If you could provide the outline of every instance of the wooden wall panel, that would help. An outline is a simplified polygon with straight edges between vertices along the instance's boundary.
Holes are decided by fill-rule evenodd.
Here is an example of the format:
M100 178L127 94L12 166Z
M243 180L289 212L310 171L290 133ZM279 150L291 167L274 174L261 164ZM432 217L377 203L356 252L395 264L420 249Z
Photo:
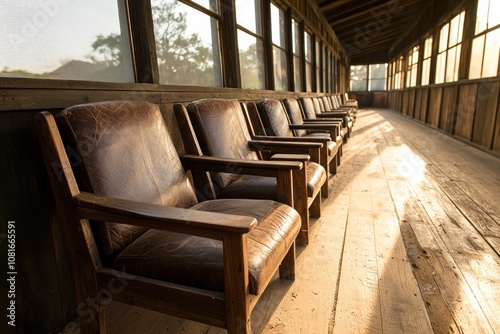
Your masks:
M496 119L494 132L493 137L492 150L497 151L495 152L500 152L500 102L497 108L497 115Z
M388 104L387 92L376 92L374 96L373 107L382 108L387 108Z
M457 97L457 86L453 85L454 86L448 86L443 88L443 95L441 108L439 128L451 134L453 131L454 126L456 117L457 107L456 101Z
M413 89L409 91L408 98L408 104L407 108L408 116L412 117L413 119L415 111L415 105L416 91L417 90Z
M405 90L402 94L402 109L401 111L403 115L408 115L408 105L409 95L409 91Z
M423 90L419 89L417 91L416 89L415 101L415 105L413 118L418 119L420 119L420 115L422 107L421 108L422 100L422 91Z
M430 94L430 99L428 113L426 120L426 122L432 126L437 128L439 125L443 89L442 87L432 87Z
M478 88L476 109L473 128L472 141L489 149L492 147L495 125L495 121L498 116L497 115L500 83L496 82L491 82L487 83L481 83Z
M34 121L35 111L14 112L0 112L0 148L2 155L0 162L0 209L2 213L0 220L0 233L6 233L7 220L15 221L16 229L16 287L16 333L50 333L57 327L62 328L74 315L74 305L73 279L67 256L67 252L57 219L53 197L35 132ZM7 322L4 318L0 332L11 333L10 329L5 331L1 330ZM5 248L1 246L3 253ZM5 255L0 255L5 259Z
M419 118L422 122L426 122L427 118L428 111L429 105L429 93L430 89L428 88L423 88L425 89L421 89L421 93L420 112Z
M458 107L456 119L456 124L454 134L468 140L471 140L474 118L476 103L477 92L478 84L468 84L460 87L460 94Z

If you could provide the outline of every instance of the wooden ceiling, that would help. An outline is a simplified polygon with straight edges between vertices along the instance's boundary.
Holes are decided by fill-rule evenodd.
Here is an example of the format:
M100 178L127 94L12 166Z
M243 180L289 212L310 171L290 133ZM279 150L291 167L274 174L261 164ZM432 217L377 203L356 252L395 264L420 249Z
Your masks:
M426 9L435 0L316 0L317 4L344 47L350 59L352 64L359 64L388 62L390 47L404 37L405 32L409 30L422 15Z

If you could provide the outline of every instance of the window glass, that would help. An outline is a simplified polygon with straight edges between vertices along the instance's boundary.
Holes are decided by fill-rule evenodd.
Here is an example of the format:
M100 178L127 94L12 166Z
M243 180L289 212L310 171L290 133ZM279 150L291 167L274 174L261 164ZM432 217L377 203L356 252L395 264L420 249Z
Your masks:
M462 12L441 28L439 44L439 53L437 57L437 64L435 80L436 83L450 82L458 80L458 72L460 60L461 46L463 31L465 12Z
M448 41L449 28L449 24L446 24L446 25L442 27L440 31L440 35L439 52L445 51L447 49Z
M321 82L321 70L320 72L321 66L321 49L319 40L316 40L316 50L315 48L316 56L316 91L318 92L322 91Z
M311 35L305 31L304 35L305 45L305 54L306 60L305 58L306 68L306 91L311 93L312 89L312 39Z
M367 65L358 65L354 66L350 66L350 91L367 91L367 74L368 76L367 69Z
M265 89L265 80L263 52L263 48L262 41L251 35L250 35L240 30L238 32L238 40L240 63L240 67L242 84L242 88L251 89Z
M430 37L425 40L424 47L424 58L422 66L422 72L421 85L428 85L430 81L430 68L432 52L432 41L433 41L432 37Z
M444 83L446 66L445 68L446 60L446 53L442 53L437 56L437 61L436 72L435 83L439 84L440 83Z
M477 13L476 20L475 34L478 34L482 32L487 29L488 12L489 4L489 0L479 0L478 3Z
M500 12L500 1L496 0L479 0L476 18L475 37L472 43L472 49L469 70L469 79L474 79L486 77L494 77L498 75L498 66L500 49L499 45L500 41Z
M500 1L496 0L490 0L489 3L488 25L488 29L494 28L496 26L500 24Z
M254 33L261 36L261 19L260 0L236 0L236 12L237 24Z
M483 51L485 39L485 35L481 35L480 37L473 40L472 47L470 66L469 73L469 78L474 79L481 78L481 71L482 65Z
M204 7L209 10L217 13L218 11L217 0L190 0Z
M4 10L0 11L0 32L2 39L0 50L1 69L0 76L7 77L21 77L121 82L135 82L131 57L130 41L124 1L102 1L94 0L71 2L54 1L50 7L43 1L29 1L3 0L2 5Z
M271 4L271 23L272 31L273 53L274 79L275 90L288 90L287 75L287 63L285 45L286 45L285 30L285 16L284 12L273 4Z
M416 46L409 51L408 56L407 82L407 84L406 82L407 87L415 87L417 82L417 70L418 66L419 48L420 47Z
M484 62L482 73L482 77L492 77L497 76L498 69L498 65L500 49L500 29L496 29L486 35L486 39L485 50L487 50L484 55L484 59L483 64Z
M386 81L388 64L370 64L369 67L369 74L368 91L382 91L386 90Z
M207 86L222 86L222 77L220 57L218 20L176 0L152 0L153 19L158 63L161 84L167 84Z
M287 89L287 83L286 60L286 53L279 48L273 47L274 71L275 86L275 90L279 90L281 91Z
M300 34L300 29L299 25L296 21L292 19L292 27L293 55L294 77L295 91L298 92L302 90L301 67L300 68L301 61L300 42L299 38Z
M275 5L271 4L271 12L272 34L272 40L274 44L282 48L285 48L285 19L284 12L276 7Z

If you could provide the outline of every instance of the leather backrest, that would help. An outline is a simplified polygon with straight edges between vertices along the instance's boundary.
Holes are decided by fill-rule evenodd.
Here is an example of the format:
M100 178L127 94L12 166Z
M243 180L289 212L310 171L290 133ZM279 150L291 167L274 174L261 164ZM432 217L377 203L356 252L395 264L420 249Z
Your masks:
M81 190L113 197L163 205L188 208L197 203L193 189L185 171L182 166L178 155L158 106L147 102L113 101L78 105L68 108L61 112L57 118L61 131L73 153L74 159L74 166L81 182ZM99 246L106 257L119 252L148 229L109 222L95 224Z
M283 100L283 104L290 120L292 124L298 125L302 125L304 123L301 108L297 99L291 98L287 98ZM298 130L294 130L297 136L301 137L307 134L307 130L304 130L300 129Z
M306 120L307 119L316 119L316 113L312 98L306 97L302 97L304 98L299 98L299 101L301 105L305 115Z
M321 112L325 111L324 107L320 101L320 99L318 98L312 98L314 109L317 114L321 113Z
M272 136L293 137L294 135L293 131L289 127L289 120L281 102L276 99L265 99L256 103L259 113L261 119L265 129L267 135Z
M338 109L340 105L339 102L338 98L340 97L336 95L337 96L334 96L332 100L333 102L333 109Z
M322 98L321 96L321 99L323 103L324 107L326 111L332 111L333 109L332 105L331 105L330 101L327 96L323 96Z
M250 160L258 160L257 154L249 149L248 142L251 139L241 107L238 100L234 99L201 99L190 103L186 107L189 117L203 154L217 157L232 158ZM217 173L212 175L215 186L224 188L242 176L228 173ZM229 171L231 166L227 166Z

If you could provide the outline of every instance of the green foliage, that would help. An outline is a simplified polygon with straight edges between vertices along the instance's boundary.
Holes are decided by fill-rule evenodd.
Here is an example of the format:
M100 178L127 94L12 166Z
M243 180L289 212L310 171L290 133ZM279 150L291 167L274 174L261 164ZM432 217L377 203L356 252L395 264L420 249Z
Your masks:
M214 85L214 65L212 52L210 48L205 45L198 34L193 34L189 35L187 32L186 13L179 12L176 8L180 5L176 2L163 1L158 5L152 7L155 30L157 55L160 74L160 79L162 83L193 85Z

